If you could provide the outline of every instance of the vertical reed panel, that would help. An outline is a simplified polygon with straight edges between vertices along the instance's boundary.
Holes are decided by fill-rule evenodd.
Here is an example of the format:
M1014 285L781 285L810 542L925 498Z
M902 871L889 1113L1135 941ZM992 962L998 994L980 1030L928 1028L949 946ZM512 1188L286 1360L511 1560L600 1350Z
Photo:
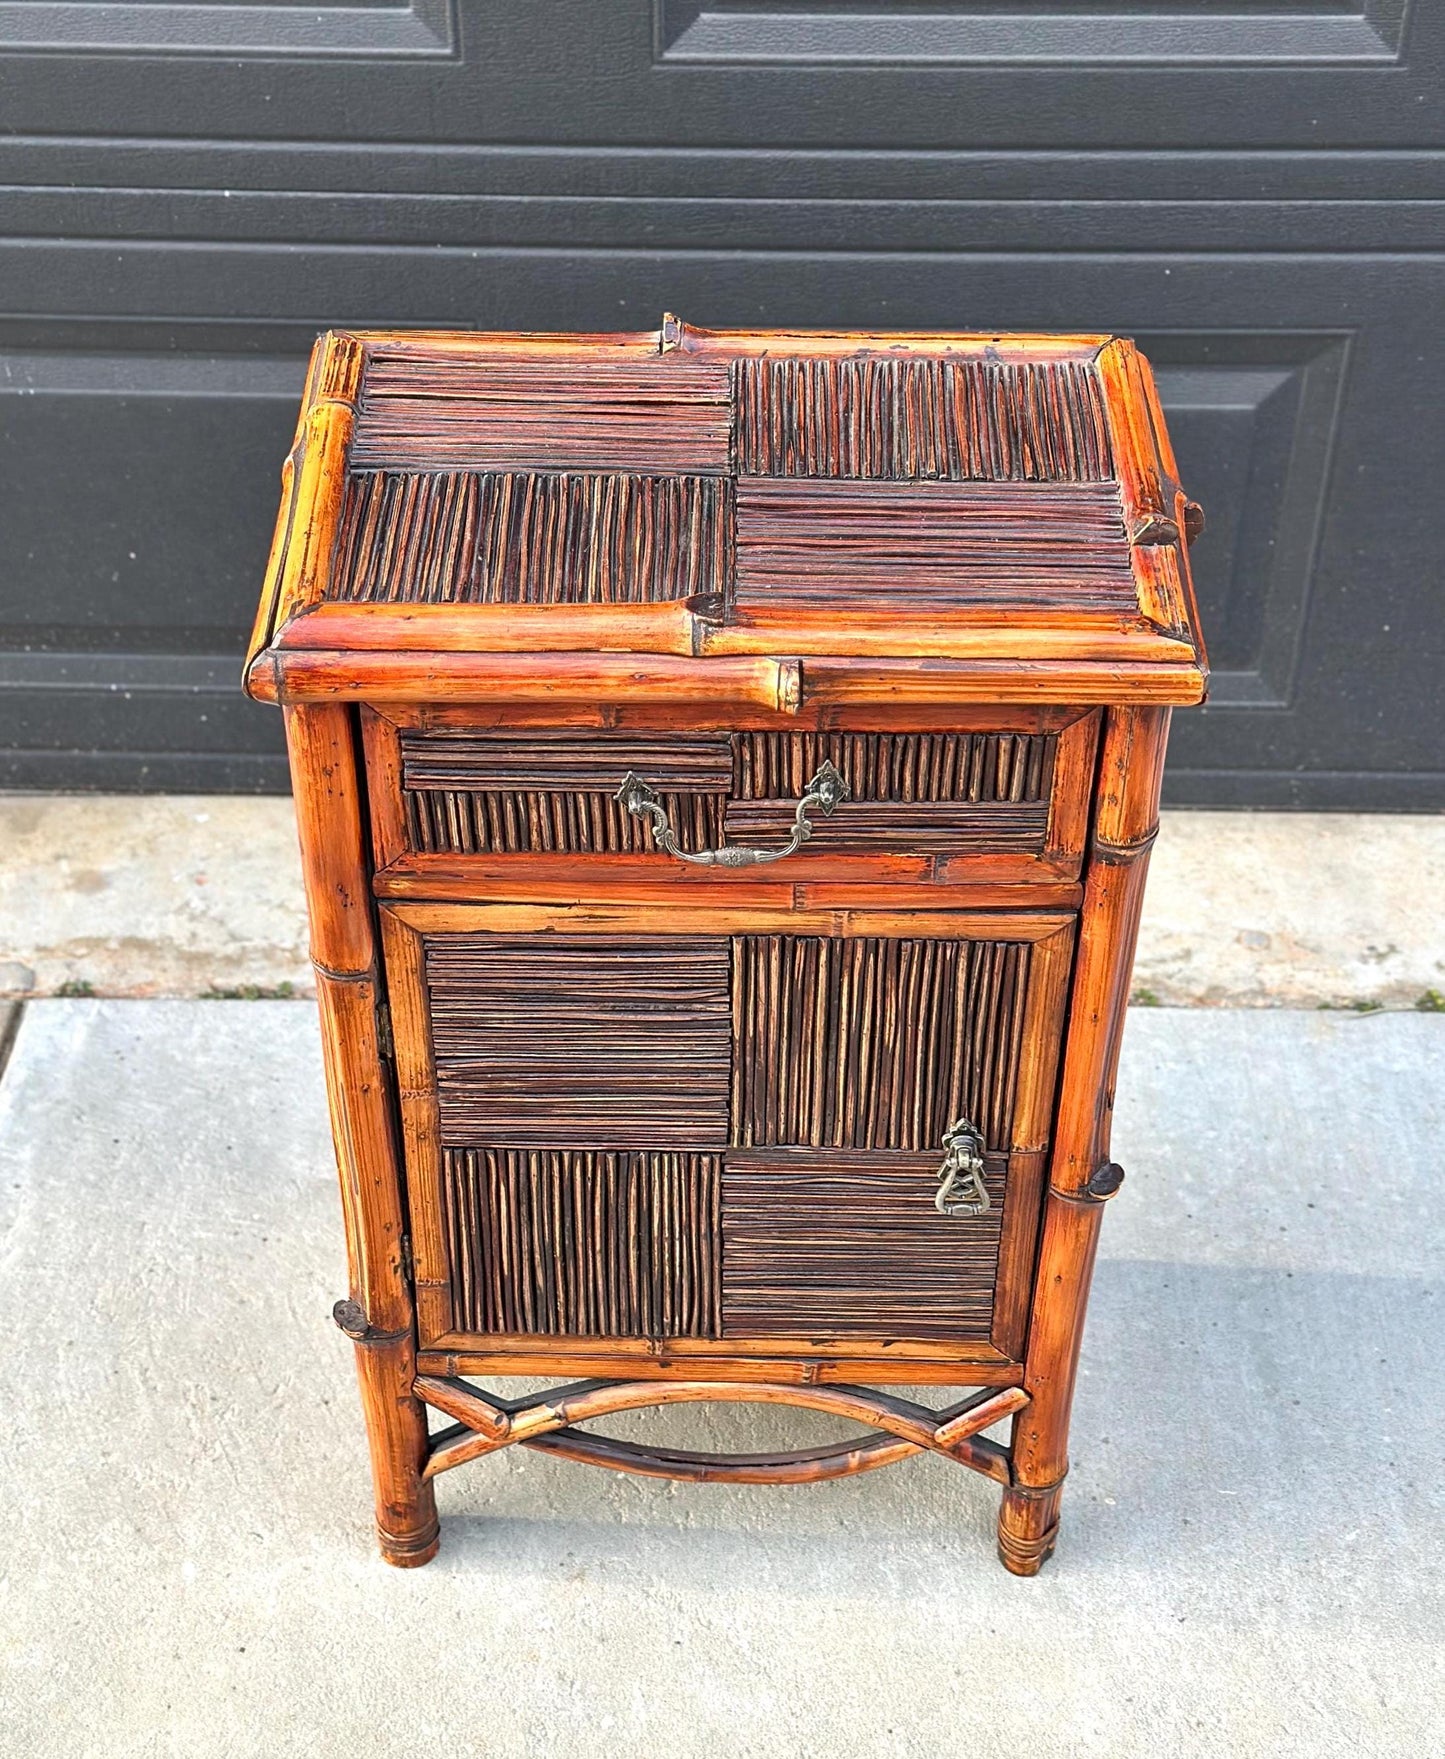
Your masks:
M733 940L733 1006L732 1127L735 1147L786 1145L919 1152L937 1148L947 1127L965 1115L982 1130L990 1150L1006 1151L1011 1145L1030 949L1026 942L745 936Z
M818 358L807 360L759 356L733 362L737 465L743 475L922 480L1107 481L1114 471L1101 378L1089 360L1014 362L915 357Z
M797 798L823 761L831 762L843 776L854 801L937 802L963 800L983 802L1036 801L1047 799L1057 736L1052 734L969 733L864 733L827 731L791 733L747 731L733 735L732 793L736 799Z
M1051 734L822 732L788 733L745 731L734 734L732 792L725 815L725 830L732 840L748 842L788 833L797 800L823 761L831 762L843 776L850 794L830 818L815 821L812 850L925 850L948 854L976 851L1042 852L1045 843L1057 737Z
M701 594L727 594L732 573L733 491L731 479L714 476L649 477L636 474L353 471L346 483L337 554L326 595L336 601L373 603L574 605L666 602Z
M449 1148L444 1155L444 1220L452 1276L454 1328L463 1332L632 1337L718 1336L720 1329L718 1234L720 1226L720 1157L682 1152L584 1152L556 1149L509 1150L489 1148Z
M655 847L650 825L627 812L609 793L575 794L551 790L465 791L411 791L406 795L413 850L426 853L483 854L547 852L584 853L647 853ZM689 852L719 845L723 841L725 798L720 795L662 793L659 797L668 814L681 847Z

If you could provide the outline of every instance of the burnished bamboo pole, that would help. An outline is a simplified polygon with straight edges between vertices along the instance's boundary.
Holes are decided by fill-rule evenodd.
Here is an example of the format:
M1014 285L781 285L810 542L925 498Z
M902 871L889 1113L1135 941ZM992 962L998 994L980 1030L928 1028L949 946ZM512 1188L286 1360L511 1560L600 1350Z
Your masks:
M1150 846L1155 835L1169 710L1125 707L1106 714L1054 1146L1025 1366L1025 1387L1031 1402L1015 1419L1012 1444L1014 1483L1003 1495L998 1531L999 1556L1012 1574L1034 1575L1054 1546L1066 1461L1069 1416L1103 1204L1122 1176L1108 1161L1115 1078Z
M432 1486L421 1477L428 1442L424 1407L414 1398L415 1348L413 1296L405 1262L405 1224L398 1150L378 1030L378 967L372 908L367 878L353 711L339 705L288 706L286 728L310 918L310 939L321 1015L327 1085L348 1241L350 1300L338 1306L338 1322L353 1340L372 1460L377 1530L382 1557L399 1567L425 1564L437 1550L438 1523Z

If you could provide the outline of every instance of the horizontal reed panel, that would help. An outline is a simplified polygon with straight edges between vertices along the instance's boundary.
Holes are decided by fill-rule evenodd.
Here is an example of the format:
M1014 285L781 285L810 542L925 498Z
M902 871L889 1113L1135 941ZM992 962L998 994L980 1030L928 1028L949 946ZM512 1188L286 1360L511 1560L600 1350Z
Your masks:
M537 732L510 729L462 735L427 736L404 732L401 737L402 780L404 788L467 788L578 789L616 792L630 769L661 790L726 793L732 784L734 764L732 742L728 734L665 734L595 732L588 729Z
M749 936L733 940L734 1047L732 1077L733 1144L743 1148L785 1145L921 1152L938 1148L949 1125L965 1116L980 1128L990 1149L1006 1150L1010 1144L1030 953L1026 942Z
M1053 607L1137 615L1138 603L1117 488L1112 485L877 484L857 482L742 479L737 488L735 594L742 609L787 603L848 609L886 608L890 599L921 608Z
M939 853L1038 853L1044 849L1048 815L1047 802L1008 804L952 802L849 802L840 804L830 817L816 819L808 846L812 850L921 850ZM794 822L796 798L734 802L727 807L725 826L729 838L742 841L786 835Z
M714 1156L673 1153L620 1153L452 1148L443 1154L443 1209L451 1282L453 1328L461 1332L631 1337L717 1336L720 1330L719 1215L720 1160Z
M733 776L732 746L728 734L663 735L596 733L581 728L575 731L506 731L442 737L401 735L403 797L411 849L431 853L478 854L544 851L586 853L648 853L654 848L649 822L629 813L613 798L628 770L635 770L656 787L683 848L691 852L722 842L724 798Z
M886 356L847 359L749 357L733 363L737 468L745 475L846 478L1080 482L1106 481L1115 474L1101 383L1091 361L1010 362Z
M332 599L371 603L579 605L664 602L730 590L733 519L731 481L716 477L451 471L352 470L342 506L336 565L326 593Z
M626 1148L643 1141L674 1149L718 1149L727 1142L731 1044L728 941L720 939L478 935L425 936L425 962L443 1146Z
M582 401L597 407L726 404L730 397L730 362L684 354L632 356L572 354L551 358L526 357L514 353L420 354L374 346L369 353L361 394L361 414L393 398L429 397L445 402L459 399L510 402L535 400Z
M802 1153L783 1156L729 1154L722 1176L722 1328L725 1336L767 1335L987 1340L991 1329L1007 1162L1002 1154L985 1157L992 1208L980 1217L944 1217L934 1208L941 1156Z
M628 813L609 793L532 790L427 790L407 790L403 796L409 848L418 853L479 854L550 852L575 853L652 853L656 847L649 822ZM725 797L719 794L661 792L659 796L683 850L693 852L718 845L723 841Z
M995 733L793 733L746 732L733 735L733 795L739 800L797 799L823 762L831 762L843 776L853 802L1036 802L1049 798L1056 741L1055 735Z
M355 466L506 471L625 471L652 474L721 474L729 469L732 415L728 363L670 355L641 360L572 357L562 360L463 357L391 358L372 354L363 380L350 455Z

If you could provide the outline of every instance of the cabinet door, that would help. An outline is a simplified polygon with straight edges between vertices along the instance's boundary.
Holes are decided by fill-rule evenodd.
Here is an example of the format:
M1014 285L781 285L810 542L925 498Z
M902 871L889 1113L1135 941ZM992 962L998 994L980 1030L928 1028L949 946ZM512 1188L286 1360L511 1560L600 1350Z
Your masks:
M651 1353L1014 1358L1020 1350L1073 929L1066 915L948 912L778 912L770 922L724 908L691 909L670 934L655 913L544 908L404 904L382 910L405 1130L423 1348L530 1348L540 1339L623 1340ZM943 1213L937 1205L949 1132L967 1122L982 1153L973 1213Z

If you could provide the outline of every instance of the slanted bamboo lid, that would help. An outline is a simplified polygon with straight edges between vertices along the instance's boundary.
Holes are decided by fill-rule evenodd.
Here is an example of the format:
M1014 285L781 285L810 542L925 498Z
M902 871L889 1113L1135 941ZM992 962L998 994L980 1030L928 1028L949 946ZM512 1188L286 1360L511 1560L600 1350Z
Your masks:
M1148 364L1129 341L1101 336L1012 336L698 331L668 316L657 332L612 335L370 333L325 335L315 351L245 681L255 697L501 700L547 692L683 699L734 695L786 710L822 689L839 701L1198 702L1207 676L1186 555L1202 516L1182 494Z

